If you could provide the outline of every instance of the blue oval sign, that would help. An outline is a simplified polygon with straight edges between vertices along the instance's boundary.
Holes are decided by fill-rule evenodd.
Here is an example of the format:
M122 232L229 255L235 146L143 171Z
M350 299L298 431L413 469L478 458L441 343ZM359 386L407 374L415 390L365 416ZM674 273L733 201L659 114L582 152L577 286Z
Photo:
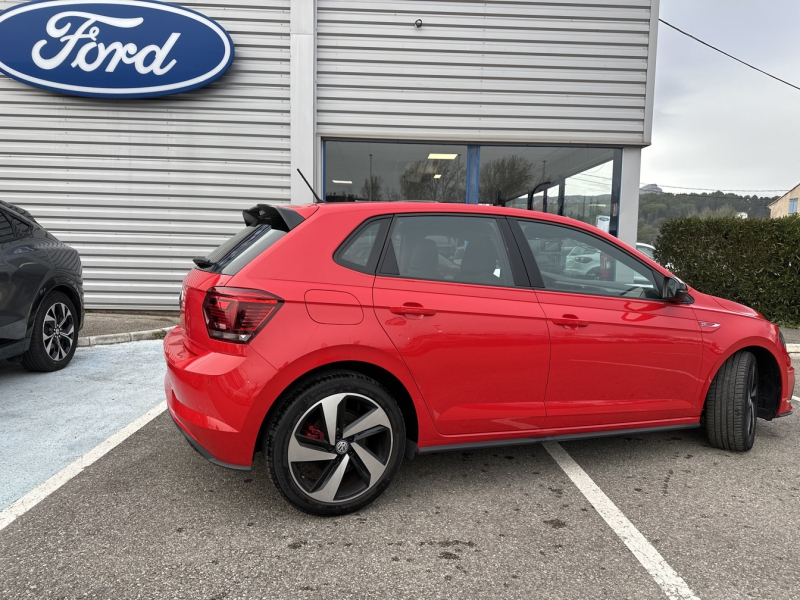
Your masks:
M213 20L186 8L153 0L44 0L15 6L0 13L0 72L26 84L71 95L106 98L144 98L179 93L207 85L225 73L234 58L234 45L228 33Z

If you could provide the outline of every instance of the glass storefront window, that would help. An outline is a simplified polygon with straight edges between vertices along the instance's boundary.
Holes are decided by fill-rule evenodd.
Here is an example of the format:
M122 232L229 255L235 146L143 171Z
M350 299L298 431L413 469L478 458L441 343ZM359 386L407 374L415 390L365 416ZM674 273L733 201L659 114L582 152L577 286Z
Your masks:
M513 207L562 215L583 221L615 234L618 208L619 178L621 150L609 148L474 145L377 142L327 140L324 146L324 193L327 201L416 200L447 202L466 202Z
M421 200L443 202L466 202L466 180L467 146L435 144L326 141L325 146L325 196L327 201Z

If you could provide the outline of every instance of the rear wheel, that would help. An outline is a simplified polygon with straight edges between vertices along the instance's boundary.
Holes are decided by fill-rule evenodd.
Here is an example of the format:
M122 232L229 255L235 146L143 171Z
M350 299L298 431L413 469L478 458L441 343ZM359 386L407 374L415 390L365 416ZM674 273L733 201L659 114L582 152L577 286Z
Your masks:
M30 347L22 356L21 363L26 370L37 372L49 372L59 370L67 366L73 358L77 344L78 326L76 310L71 300L64 294L60 292L52 292L46 296L39 308L34 325Z
M758 367L756 358L751 352L740 351L728 359L722 366L712 382L707 395L705 407L705 427L710 443L718 448L740 452L751 450L755 438L758 408Z
M358 373L342 371L318 377L292 395L273 420L265 440L265 454L270 475L275 485L292 504L303 511L323 515L338 515L356 511L373 501L384 491L399 468L405 443L405 430L401 412L392 397L379 383Z

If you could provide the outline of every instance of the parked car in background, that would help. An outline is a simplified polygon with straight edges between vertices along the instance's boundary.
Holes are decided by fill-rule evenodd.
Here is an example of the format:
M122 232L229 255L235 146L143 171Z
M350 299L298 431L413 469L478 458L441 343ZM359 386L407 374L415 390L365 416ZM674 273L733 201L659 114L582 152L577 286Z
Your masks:
M27 369L33 371L55 371L68 365L74 354L84 315L82 273L81 261L77 251L64 244L42 227L26 210L0 200L0 359L19 361Z
M448 204L368 202L295 206L260 205L243 212L247 227L208 256L195 259L197 266L185 279L180 300L181 324L164 338L167 369L165 388L170 415L191 445L214 464L247 471L261 449L273 483L300 510L325 515L351 513L372 501L389 485L403 458L418 453L647 431L703 427L712 446L746 452L754 443L757 418L772 419L790 414L794 371L779 329L752 309L692 290L659 265L597 228L563 217L503 207ZM563 257L596 256L600 270L589 279L565 266Z
M640 242L636 242L636 249L650 259L655 261L654 255L655 247L649 244L644 243Z

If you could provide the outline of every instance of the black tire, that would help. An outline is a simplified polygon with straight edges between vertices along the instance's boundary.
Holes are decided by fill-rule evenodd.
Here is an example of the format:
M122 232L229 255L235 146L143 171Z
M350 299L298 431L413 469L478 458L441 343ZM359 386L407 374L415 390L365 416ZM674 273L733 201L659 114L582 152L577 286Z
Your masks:
M758 369L756 357L748 351L740 351L728 359L722 366L712 382L707 394L704 415L706 432L710 443L717 448L739 452L746 452L752 448L755 438L758 407Z
M401 465L405 446L405 427L401 411L388 391L376 381L358 373L347 371L335 371L316 377L289 395L271 422L264 443L264 453L271 479L277 488L290 503L304 512L326 516L341 515L357 511L375 500L388 486ZM336 429L331 440L329 423Z
M58 291L54 291L47 295L39 308L35 319L30 347L21 357L21 365L30 372L50 372L62 369L70 363L76 350L78 338L78 316L73 303L66 295Z

